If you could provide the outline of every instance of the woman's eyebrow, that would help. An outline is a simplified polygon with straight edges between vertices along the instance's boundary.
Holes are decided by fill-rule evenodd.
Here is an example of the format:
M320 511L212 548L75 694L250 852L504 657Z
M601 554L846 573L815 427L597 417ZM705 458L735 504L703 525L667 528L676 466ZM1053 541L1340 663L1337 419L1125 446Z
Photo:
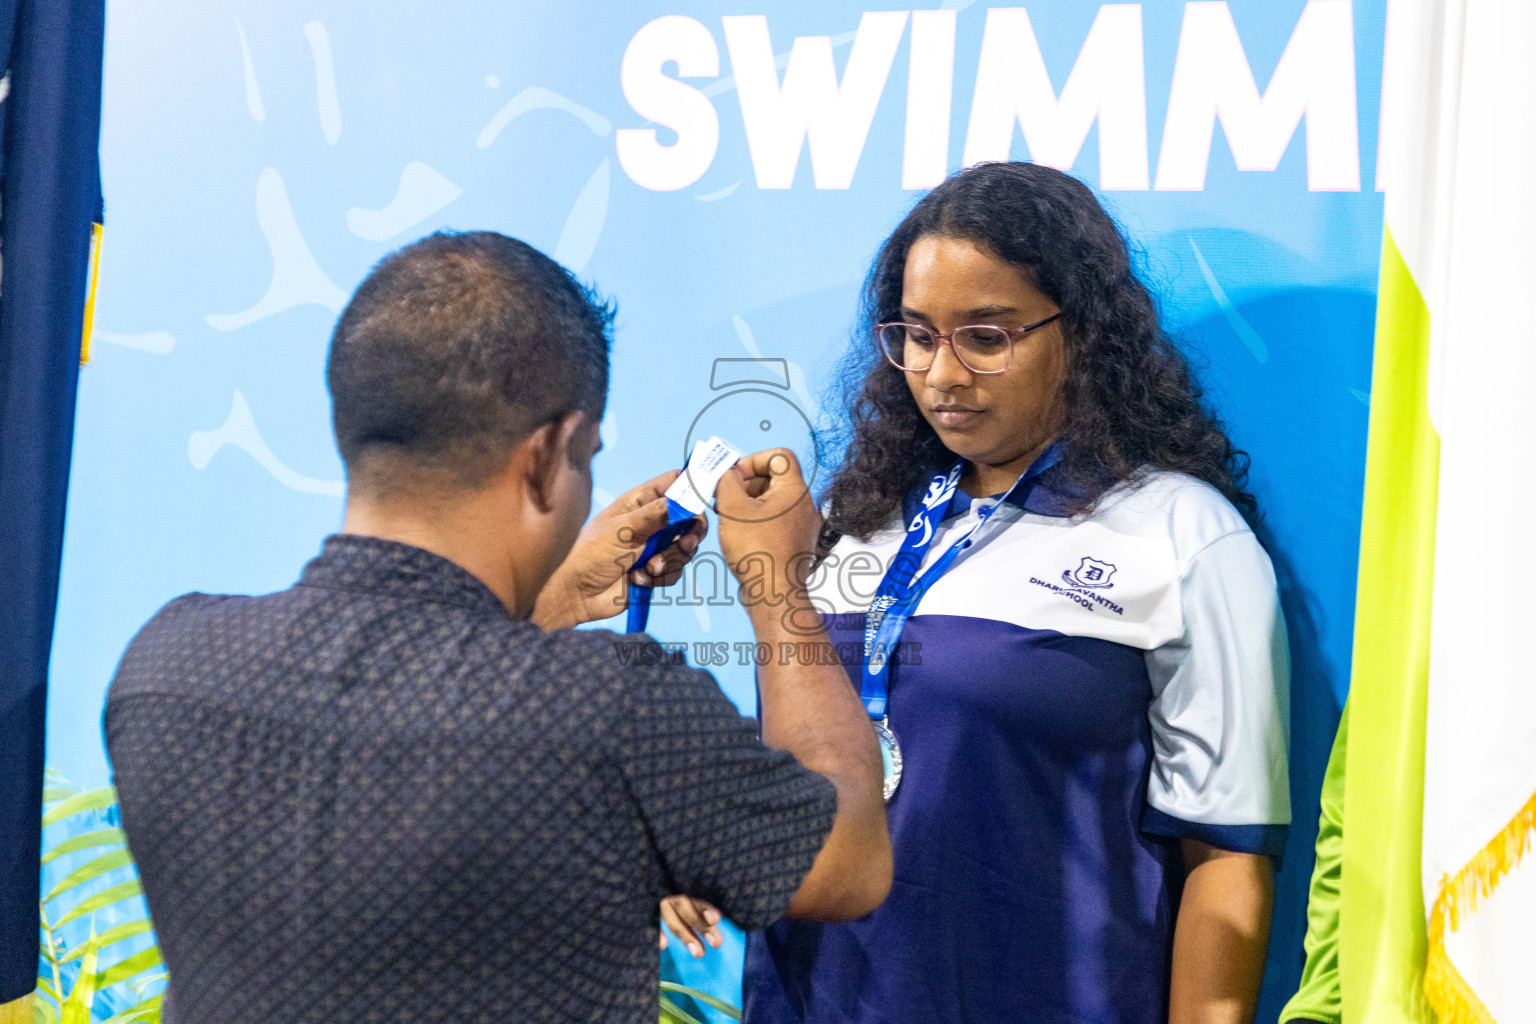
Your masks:
M903 306L899 311L900 316L905 320L912 321L931 322L931 318L919 311Z
M969 310L964 313L964 318L979 320L987 318L1015 314L1019 312L1017 308L1004 306L991 305Z

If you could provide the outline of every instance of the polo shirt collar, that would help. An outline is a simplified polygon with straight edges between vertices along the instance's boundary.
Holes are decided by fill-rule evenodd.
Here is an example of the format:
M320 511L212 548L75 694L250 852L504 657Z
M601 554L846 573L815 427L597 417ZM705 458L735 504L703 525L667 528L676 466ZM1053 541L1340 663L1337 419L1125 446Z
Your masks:
M504 605L484 583L464 568L449 560L422 548L381 538L354 534L336 534L325 538L320 554L307 564L298 582L300 586L357 591L406 600L442 603L507 615Z
M1017 489L1008 498L1008 502L1029 513L1056 518L1069 518L1086 495L1070 484L1061 465L1064 449L1064 442L1058 441L1045 450L1027 472L1038 470L1040 474L1033 482ZM976 499L957 487L942 517L945 521L967 512ZM916 512L918 500L927 488L927 479L903 504L903 522L910 522ZM989 500L997 501L1003 494L993 494Z

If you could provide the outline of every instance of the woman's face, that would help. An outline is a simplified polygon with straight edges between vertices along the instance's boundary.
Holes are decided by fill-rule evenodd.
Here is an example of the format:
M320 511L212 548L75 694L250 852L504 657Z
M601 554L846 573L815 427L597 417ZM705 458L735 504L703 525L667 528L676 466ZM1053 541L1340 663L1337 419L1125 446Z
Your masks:
M1063 419L1061 395L1067 359L1059 320L1022 336L1014 335L1012 362L1002 373L976 374L960 364L951 345L940 342L928 371L905 373L913 398L948 450L979 466L1022 470L1027 467L1009 465L1035 455L1057 435ZM925 234L910 247L904 269L901 319L948 334L960 326L989 325L1017 329L1058 313L1057 306L1034 286L1026 273L964 239Z

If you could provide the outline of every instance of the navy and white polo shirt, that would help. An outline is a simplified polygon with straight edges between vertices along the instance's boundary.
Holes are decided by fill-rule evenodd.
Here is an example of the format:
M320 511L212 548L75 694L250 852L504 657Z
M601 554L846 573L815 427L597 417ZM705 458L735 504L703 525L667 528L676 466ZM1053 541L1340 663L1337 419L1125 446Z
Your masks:
M1011 498L973 545L926 594L906 626L890 678L889 721L904 755L904 776L889 808L896 872L889 900L863 919L836 925L784 921L749 937L744 995L749 1024L789 1022L997 1022L1162 1024L1166 1019L1169 964L1181 877L1180 836L1241 852L1279 855L1290 815L1287 770L1289 651L1271 563L1244 520L1215 488L1185 475L1150 471L1109 491L1089 514L1071 516L1048 471L1028 494ZM812 591L853 680L859 679L865 612L910 518L864 541L844 536L812 581ZM924 562L931 563L994 499L974 499L957 490Z

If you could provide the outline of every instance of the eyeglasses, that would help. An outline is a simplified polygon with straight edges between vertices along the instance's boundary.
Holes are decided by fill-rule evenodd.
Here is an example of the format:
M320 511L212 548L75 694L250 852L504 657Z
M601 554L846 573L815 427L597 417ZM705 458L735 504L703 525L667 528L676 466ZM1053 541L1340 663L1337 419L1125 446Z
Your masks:
M943 334L925 325L899 322L881 323L875 328L883 355L894 367L907 372L925 372L932 367L939 345L946 343L950 345L957 359L967 369L976 374L994 374L1004 372L1010 366L1015 337L1024 335L1056 321L1063 315L1059 312L1038 322L1018 328L1007 328L991 325L975 325L959 327L949 334Z

